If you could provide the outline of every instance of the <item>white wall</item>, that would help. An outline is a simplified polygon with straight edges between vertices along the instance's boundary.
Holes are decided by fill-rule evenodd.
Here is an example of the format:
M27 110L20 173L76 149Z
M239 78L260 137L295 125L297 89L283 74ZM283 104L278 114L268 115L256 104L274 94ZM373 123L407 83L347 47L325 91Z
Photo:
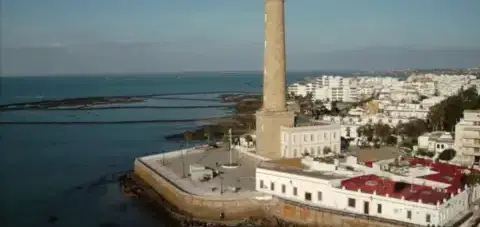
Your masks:
M339 125L324 125L322 126L290 127L281 127L281 139L282 157L289 158L301 157L303 153L306 152L314 156L323 156L324 148L329 147L333 153L339 153L341 149L340 145L341 131Z
M256 188L258 191L301 203L307 204L313 206L321 207L359 214L364 214L364 202L368 202L369 208L369 215L377 217L421 225L443 225L460 212L468 208L468 199L467 191L463 191L444 203L435 205L422 203L421 201L415 202L373 194L363 193L360 191L352 191L332 186L339 183L339 179L330 181L322 179L258 168L256 170ZM349 198L355 199L355 207L349 207L348 202ZM305 193L311 193L311 201L306 200ZM381 213L377 213L377 207L378 203L382 206ZM411 211L411 219L407 219L407 211ZM430 223L427 223L426 218L427 214L430 215ZM320 201L318 197L318 192L323 193ZM480 191L478 188L475 195L480 196ZM297 191L297 195L292 194L295 187ZM282 185L285 185L285 192L282 192ZM274 190L270 189L272 182L274 185ZM259 188L262 180L264 187Z

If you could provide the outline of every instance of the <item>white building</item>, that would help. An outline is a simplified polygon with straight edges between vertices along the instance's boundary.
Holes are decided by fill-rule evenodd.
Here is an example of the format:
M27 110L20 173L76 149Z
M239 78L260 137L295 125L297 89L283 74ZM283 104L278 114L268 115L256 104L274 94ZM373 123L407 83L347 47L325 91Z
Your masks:
M327 100L331 101L350 102L355 102L358 98L358 89L357 84L355 78L346 78L338 76L331 76L325 75L315 79L312 81L304 83L297 83L293 84L288 87L288 92L291 92L297 95L305 96L309 92L311 92L313 96L313 99L318 100L326 101Z
M473 164L480 165L480 110L464 110L464 118L460 120L457 124L455 128L455 149L457 152L457 156L461 156L461 161L469 164Z
M437 131L438 132L434 132L426 133L418 137L418 148L421 149L425 149L431 152L440 153L445 150L448 149L453 149L454 145L454 140L452 136L449 132Z
M407 103L399 103L397 104L384 106L383 111L389 116L395 118L411 118L426 119L429 112L429 109L424 108L421 104Z
M380 114L374 115L350 116L345 117L337 116L329 116L325 115L320 117L319 121L324 122L329 122L332 124L336 124L340 125L341 137L348 138L352 138L351 144L356 144L358 139L357 130L360 126L363 126L368 124L373 125L380 123L389 125L392 128L396 127L398 124L410 122L408 121L412 120L407 118L401 117L390 117Z
M433 163L427 160L415 158L386 160L372 163L368 166L359 164L356 157L349 156L343 163L336 159L331 160L317 161L311 159L285 162L281 160L275 161L263 162L256 168L256 190L286 200L310 206L332 210L342 213L351 213L360 215L367 219L372 216L388 222L407 225L412 224L424 226L442 226L469 208L469 203L480 198L480 187L467 188L459 187L461 167L445 163Z
M329 124L322 122L316 122L315 124L308 126L295 126L291 127L281 126L281 147L283 148L282 157L287 158L292 158L301 157L307 153L314 156L323 156L327 150L333 153L339 153L341 149L340 144L341 133L340 129L340 125L334 124Z

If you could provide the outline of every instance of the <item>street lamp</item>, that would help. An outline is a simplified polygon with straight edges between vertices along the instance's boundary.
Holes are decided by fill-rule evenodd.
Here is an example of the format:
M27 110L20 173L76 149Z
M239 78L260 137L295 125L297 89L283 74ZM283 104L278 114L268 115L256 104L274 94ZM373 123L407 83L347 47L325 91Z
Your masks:
M222 196L223 194L223 182L224 178L225 177L221 176L220 175L221 185L220 192Z
M165 167L165 150L162 150L162 163Z

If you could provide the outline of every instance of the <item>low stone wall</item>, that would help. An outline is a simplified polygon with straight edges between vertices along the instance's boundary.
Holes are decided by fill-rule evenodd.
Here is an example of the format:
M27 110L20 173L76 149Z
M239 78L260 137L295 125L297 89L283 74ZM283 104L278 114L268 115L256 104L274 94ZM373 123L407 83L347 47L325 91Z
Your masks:
M403 223L388 222L388 220L382 220L362 215L358 215L340 212L338 211L323 209L315 207L311 207L277 198L275 198L276 201L272 202L273 206L269 207L269 214L285 221L299 224L307 226L344 227L394 227L415 226L417 225L410 225Z
M136 175L149 185L168 202L187 215L192 217L209 220L220 220L220 213L224 213L225 220L242 220L249 217L260 217L265 215L263 207L264 201L259 201L253 198L251 199L238 199L215 197L210 197L190 194L177 187L167 179L163 177L139 159L136 159L134 165L134 174Z

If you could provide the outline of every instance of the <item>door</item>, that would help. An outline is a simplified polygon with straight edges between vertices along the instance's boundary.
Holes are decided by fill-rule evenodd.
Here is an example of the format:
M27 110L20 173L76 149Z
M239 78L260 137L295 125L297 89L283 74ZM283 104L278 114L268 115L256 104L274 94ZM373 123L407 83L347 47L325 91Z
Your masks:
M369 202L365 201L364 204L364 214L369 214Z

